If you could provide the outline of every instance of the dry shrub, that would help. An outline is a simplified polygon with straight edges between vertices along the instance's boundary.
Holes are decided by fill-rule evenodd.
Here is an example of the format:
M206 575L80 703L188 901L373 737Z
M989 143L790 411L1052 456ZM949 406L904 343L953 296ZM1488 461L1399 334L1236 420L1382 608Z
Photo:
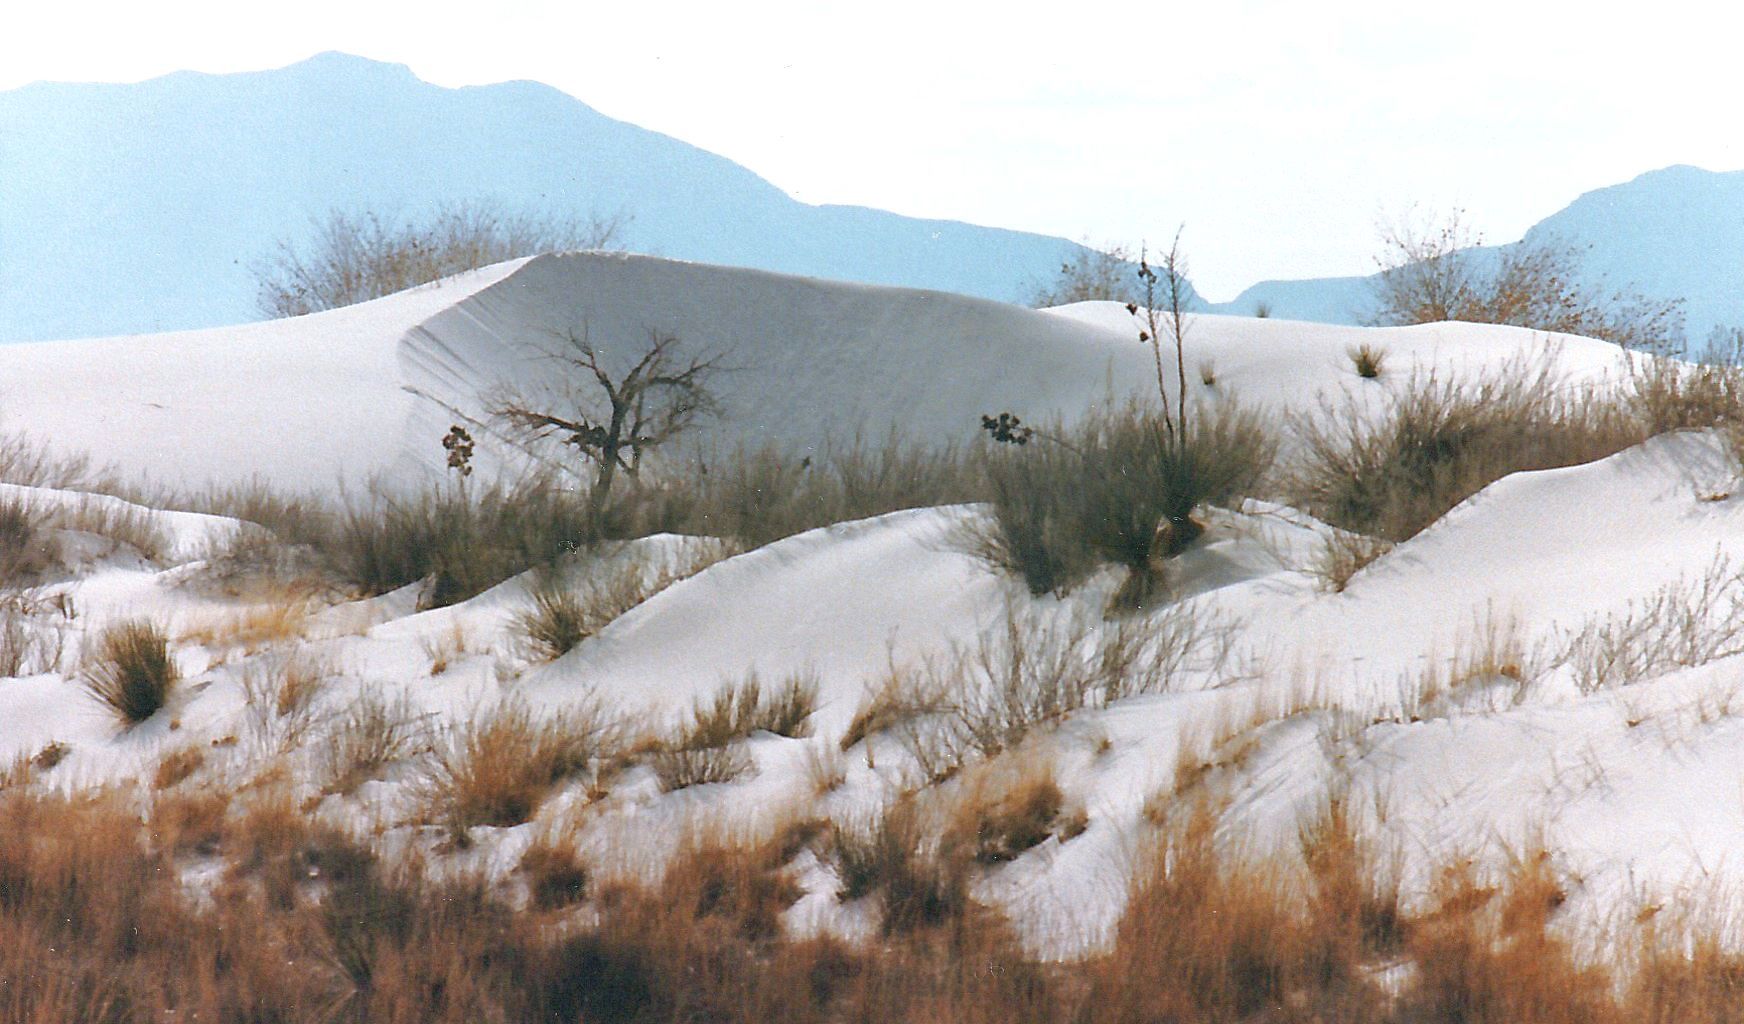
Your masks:
M1308 569L1326 592L1342 593L1357 574L1391 550L1394 545L1391 541L1345 530L1334 529L1323 536L1315 558Z
M318 701L334 671L333 665L321 658L303 653L255 658L242 670L241 683L245 704L245 718L256 741L267 749L287 750L301 745L319 723Z
M525 878L532 904L536 909L549 910L570 906L585 899L590 879L587 867L572 848L546 838L535 842L522 855L517 869Z
M575 587L568 586L557 572L539 572L529 587L529 604L515 615L511 627L523 637L536 657L551 661L593 636L621 616L672 585L702 571L732 553L729 546L710 543L675 556L648 560L632 559L589 574Z
M1383 374L1386 354L1384 350L1371 343L1364 343L1347 348L1347 353L1352 361L1355 372L1364 379L1376 379Z
M405 696L390 701L377 691L367 689L355 699L338 718L326 740L319 749L324 793L349 795L363 783L378 776L388 766L407 759L425 749L428 740L424 718Z
M952 709L948 694L939 688L937 677L924 672L913 671L891 664L882 680L873 688L867 701L860 707L838 744L840 750L846 751L869 737L918 718L942 714Z
M1634 683L1679 668L1700 665L1744 652L1744 570L1733 565L1730 559L1717 553L1715 560L1698 578L1673 581L1640 602L1631 602L1622 614L1593 618L1561 642L1561 649L1552 656L1552 664L1569 666L1582 693Z
M173 788L194 775L205 765L205 750L199 745L190 745L175 750L165 755L159 762L151 783L153 789L162 790Z
M966 852L929 826L928 815L914 795L893 800L875 818L835 826L827 844L839 878L838 897L849 901L877 894L882 908L882 932L888 937L960 924L978 908L969 894L971 859Z
M992 508L991 522L971 534L970 548L995 566L1020 576L1034 594L1065 592L1099 564L1119 565L1128 571L1127 583L1115 598L1116 609L1147 608L1157 603L1163 561L1185 549L1204 530L1193 514L1203 504L1224 504L1254 492L1271 467L1277 446L1263 417L1230 402L1201 408L1178 436L1168 422L1132 404L1118 411L1091 416L1070 432L1045 431L1029 435L1026 443L994 453L986 462Z
M1360 970L1317 930L1306 913L1300 880L1274 863L1242 857L1217 848L1215 815L1202 805L1164 830L1134 876L1132 892L1111 949L1085 966L1089 989L1083 1004L1086 1022L1381 1020L1383 1004Z
M1417 970L1409 989L1401 996L1398 1014L1403 1020L1453 1020L1500 1024L1529 1020L1546 1024L1599 1024L1619 1020L1610 974L1598 967L1581 965L1567 941L1552 930L1551 917L1567 898L1565 883L1556 875L1549 853L1538 849L1518 858L1510 875L1502 885L1482 885L1468 865L1455 865L1444 871L1435 893L1435 908L1411 922L1406 945Z
M975 461L951 446L907 444L893 434L880 445L869 445L857 438L847 445L825 445L821 451L803 454L767 447L700 464L686 473L685 487L690 497L682 522L684 531L735 539L748 547L758 547L807 530L907 509L980 501L987 491Z
M984 633L973 650L954 650L951 656L927 665L928 680L915 691L921 698L945 703L943 714L919 714L919 706L909 706L894 727L925 778L936 781L950 776L976 756L993 757L1014 746L1035 730L1054 726L1076 712L1136 696L1168 692L1186 676L1219 677L1228 653L1229 630L1221 623L1203 621L1179 606L1142 620L1100 624L1084 617L1021 610L1009 606L1001 630Z
M1600 284L1589 283L1583 271L1585 251L1552 238L1526 240L1493 250L1480 249L1482 237L1466 228L1457 209L1440 224L1403 222L1383 225L1373 323L1395 325L1453 321L1504 324L1602 339L1628 349L1664 352L1676 350L1684 340L1682 300L1653 300L1631 289L1607 293Z
M677 745L684 750L722 747L759 731L767 731L779 736L799 738L809 735L808 719L816 709L819 683L815 673L803 672L787 677L778 688L767 692L755 670L737 684L723 687L709 700L698 699L691 711L689 721Z
M1581 464L1611 455L1643 439L1635 419L1614 404L1565 396L1555 375L1553 360L1547 356L1534 365L1521 361L1471 381L1443 378L1432 372L1414 377L1378 417L1353 402L1345 411L1324 403L1318 414L1297 415L1293 422L1304 449L1285 486L1292 503L1340 529L1394 542L1405 540L1490 483L1511 473Z
M1011 861L1051 838L1064 842L1086 829L1088 818L1083 810L1068 808L1051 756L1041 752L1015 752L988 764L963 782L964 790L956 804L945 830L945 847L967 850L973 862L985 866Z
M443 204L418 220L336 210L314 224L314 233L306 248L281 238L272 255L254 266L260 312L271 318L296 316L359 303L484 266L541 253L612 248L627 222L623 216L580 218L567 215L509 211L490 201Z
M0 586L13 587L25 586L38 580L46 570L58 560L58 551L52 539L45 531L45 517L22 498L12 497L0 501Z
M695 786L731 782L750 772L754 766L748 754L736 746L691 748L663 748L653 754L651 763L662 792L671 792Z
M468 829L477 825L507 827L529 822L546 796L563 781L583 775L613 751L615 732L598 707L586 703L543 718L523 704L510 702L457 726L437 745L424 788L426 812L430 819L443 825L456 842L465 843Z
M55 528L92 534L106 538L118 546L125 545L149 561L162 563L169 551L170 539L150 510L121 500L88 494L75 504L59 507L49 514L47 522Z
M110 626L99 637L95 651L86 655L82 673L86 691L111 709L126 729L147 720L167 703L181 676L169 652L167 636L158 626L143 620L133 620Z
M528 569L555 564L559 558L588 546L591 538L585 499L546 477L524 480L510 487L492 486L469 490L434 488L410 492L393 492L379 488L339 512L333 532L322 548L335 575L364 594L379 594L428 579L420 604L428 609L460 602Z

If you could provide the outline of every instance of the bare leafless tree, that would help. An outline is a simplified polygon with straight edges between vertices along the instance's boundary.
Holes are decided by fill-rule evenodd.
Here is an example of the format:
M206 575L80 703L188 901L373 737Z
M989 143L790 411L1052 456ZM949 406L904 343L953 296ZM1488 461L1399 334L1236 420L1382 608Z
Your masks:
M1044 308L1094 300L1137 301L1141 290L1135 287L1131 273L1136 259L1132 250L1122 244L1094 245L1087 240L1080 244L1070 259L1062 262L1052 281L1032 286L1024 303L1033 308Z
M546 354L567 369L563 381L545 397L530 397L515 391L501 391L489 399L492 414L530 442L553 438L574 449L582 460L593 467L594 476L589 497L589 519L598 525L619 470L636 480L646 454L672 441L720 409L712 381L724 368L720 355L685 354L676 336L650 330L647 345L627 367L614 369L605 353L593 344L585 327L564 335L561 344Z
M1424 218L1406 218L1380 226L1383 251L1377 259L1376 306L1370 322L1380 326L1452 321L1505 324L1603 339L1636 351L1675 352L1683 343L1682 300L1655 300L1631 290L1607 291L1590 283L1583 273L1584 250L1549 239L1517 242L1485 258L1478 254L1483 238L1464 224L1462 212L1457 210L1438 223Z
M358 303L491 264L552 251L615 248L628 220L624 215L577 217L508 212L493 202L445 204L424 220L398 220L375 213L352 213L336 210L315 225L314 236L305 246L281 238L272 256L254 265L259 310L268 317L294 316Z

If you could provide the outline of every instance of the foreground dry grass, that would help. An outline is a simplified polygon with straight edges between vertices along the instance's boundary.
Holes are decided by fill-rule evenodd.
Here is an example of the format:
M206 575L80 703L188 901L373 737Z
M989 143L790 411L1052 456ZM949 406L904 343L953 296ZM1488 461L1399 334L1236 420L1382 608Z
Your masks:
M16 785L0 792L0 1021L615 1021L1312 1022L1637 1022L1738 1020L1744 1013L1744 958L1724 954L1711 936L1641 921L1596 962L1581 958L1553 925L1564 887L1546 853L1522 855L1506 879L1484 882L1467 865L1448 866L1425 908L1408 914L1337 806L1302 832L1301 856L1236 862L1218 854L1212 813L1185 810L1155 835L1112 947L1081 963L1038 963L1024 957L999 914L966 898L913 917L868 945L782 938L781 912L801 895L787 868L801 850L823 846L825 829L803 823L763 841L703 840L687 844L657 885L596 884L574 855L546 841L533 846L508 884L433 877L418 861L387 861L362 840L312 820L272 792L55 795ZM893 906L913 895L890 891L880 897Z

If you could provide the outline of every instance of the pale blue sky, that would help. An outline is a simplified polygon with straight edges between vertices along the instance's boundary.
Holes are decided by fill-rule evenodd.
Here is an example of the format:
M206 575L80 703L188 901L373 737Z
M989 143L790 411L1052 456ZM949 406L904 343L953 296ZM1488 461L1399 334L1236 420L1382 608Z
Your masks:
M1368 272L1378 216L1416 203L1436 210L1458 204L1491 241L1507 241L1582 193L1673 162L1726 170L1744 167L1744 134L1735 115L1740 15L1681 0L1627 8L1492 0L1426 6L1399 2L1315 3L960 3L899 0L883 3L585 3L521 0L505 11L480 2L304 0L275 7L211 0L165 0L152 4L74 1L10 11L0 46L0 90L36 80L132 81L184 68L220 72L278 67L330 48L409 65L421 77L450 87L528 77L554 85L607 114L677 136L741 162L804 201L860 204L1101 241L1165 240L1181 222L1196 281L1211 299L1227 299L1256 279Z

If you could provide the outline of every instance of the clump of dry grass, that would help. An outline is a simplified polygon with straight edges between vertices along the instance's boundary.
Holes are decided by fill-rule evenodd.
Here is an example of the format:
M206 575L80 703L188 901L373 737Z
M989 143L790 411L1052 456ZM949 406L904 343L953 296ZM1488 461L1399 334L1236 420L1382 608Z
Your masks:
M828 848L839 878L838 897L849 901L877 894L883 909L882 930L888 937L941 926L969 915L974 904L969 892L971 859L927 826L927 816L913 795L897 799L872 819L836 826L829 835Z
M1365 343L1348 347L1347 353L1358 376L1367 379L1375 379L1380 377L1384 371L1386 352L1372 343Z
M168 638L160 628L146 620L132 620L108 627L99 637L95 650L87 654L82 672L86 691L111 709L124 727L129 728L147 720L166 704L181 676L168 647Z
M1069 808L1051 757L1044 752L1015 752L990 764L967 781L945 830L946 847L965 849L975 863L985 866L1012 861L1051 838L1064 842L1083 832L1089 821L1083 808Z
M591 873L572 847L547 839L534 842L522 855L516 870L525 878L532 906L542 910L550 910L571 906L586 898Z
M632 559L589 574L577 585L568 585L557 570L538 573L529 589L529 604L514 617L512 627L523 636L536 658L553 660L594 635L627 612L672 585L698 573L731 553L731 547L712 543L673 557L652 560Z
M318 700L333 672L333 666L326 660L303 653L255 658L243 669L240 680L245 702L245 718L254 737L264 748L287 750L301 745L319 723Z
M1395 545L1391 541L1348 531L1334 529L1323 536L1315 558L1308 570L1328 593L1342 593L1356 574L1385 555Z
M0 501L0 584L9 587L26 586L39 580L44 572L58 560L58 552L52 539L45 530L46 517L22 498L12 497Z
M291 584L277 586L269 593L259 595L261 599L242 609L213 615L192 623L181 631L180 642L200 645L214 651L238 651L245 654L255 654L271 646L302 638L310 617L319 608L315 598L306 587Z
M746 751L730 746L691 748L663 748L654 752L651 763L662 792L671 792L695 786L731 782L749 773L754 765Z
M615 731L599 708L583 704L563 713L541 718L523 704L510 702L458 726L437 743L424 788L427 817L445 826L453 840L464 845L469 828L478 825L506 827L530 821L545 797L564 780L584 775L613 752Z
M1415 376L1399 393L1388 396L1388 409L1376 417L1354 402L1343 411L1326 403L1317 413L1297 415L1292 422L1304 450L1284 486L1291 503L1344 530L1390 541L1406 540L1481 488L1510 473L1580 464L1611 455L1643 439L1642 428L1627 410L1596 395L1571 395L1561 387L1551 356L1534 363L1518 362L1472 380L1445 378L1432 373Z
M206 751L198 745L189 745L173 750L160 759L152 778L152 788L158 790L173 788L194 775L205 765Z
M992 517L984 527L971 530L967 547L997 568L1019 575L1034 594L1064 593L1102 563L1125 567L1128 578L1111 605L1114 612L1154 607L1160 602L1163 562L1188 547L1204 530L1194 516L1201 506L1227 503L1255 492L1270 470L1277 446L1263 417L1224 401L1202 408L1177 437L1173 424L1135 406L1091 417L1070 432L1051 430L1024 435L1024 443L991 453L986 461Z
M738 684L720 688L709 701L698 698L678 746L687 749L721 747L759 731L767 731L779 736L799 738L809 735L808 719L816 709L819 683L815 673L799 673L788 677L775 689L766 691L757 673L753 671Z
M49 514L47 522L56 528L96 535L130 548L148 561L161 563L169 552L170 540L149 509L122 500L99 495L88 495L76 503L59 507Z
M391 764L406 760L426 748L428 741L423 718L404 696L390 702L377 691L367 690L355 699L338 718L320 750L323 791L329 794L350 795L362 783L376 777Z

